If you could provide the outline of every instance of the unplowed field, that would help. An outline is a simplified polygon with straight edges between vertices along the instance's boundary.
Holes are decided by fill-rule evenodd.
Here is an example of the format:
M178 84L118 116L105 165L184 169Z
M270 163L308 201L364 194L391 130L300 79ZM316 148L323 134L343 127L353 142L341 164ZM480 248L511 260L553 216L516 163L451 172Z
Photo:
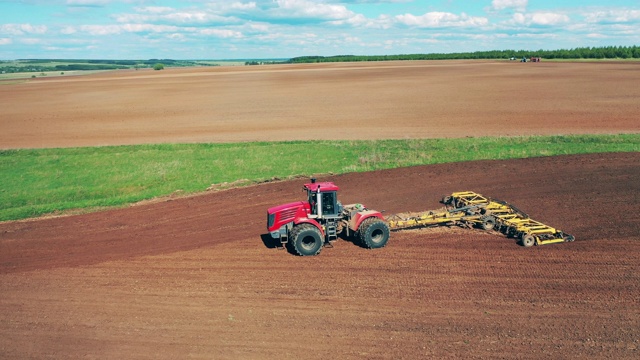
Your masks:
M303 198L301 179L172 199L90 214L0 224L0 358L71 358L344 359L495 358L550 359L573 358L637 359L640 354L640 153L616 153L435 165L357 174L318 177L339 184L342 203L360 202L389 214L438 208L441 195L468 189L513 203L533 217L576 236L576 242L525 248L498 234L458 228L436 228L395 232L385 249L367 250L342 240L315 257L295 257L277 248L265 233L266 207ZM608 95L583 87L570 92L546 84L552 98L540 100L543 79L521 75L511 80L520 85L522 103L505 104L481 91L450 94L450 103L431 104L458 114L469 114L483 103L484 112L462 124L445 117L435 129L429 113L413 113L429 95L398 91L387 106L406 95L415 108L396 107L397 117L386 113L366 121L325 118L337 134L349 126L362 130L357 136L384 137L384 120L392 136L448 136L474 128L492 134L638 132L638 87L629 90L629 99L610 84L598 84ZM18 140L12 144L4 131L0 134L3 147L28 147L182 140L190 136L177 130L184 115L149 114L150 99L134 102L137 92L114 86L114 74L91 77L0 87L4 99L6 88L52 87L61 93L54 116L16 101L10 106L25 118L48 117L36 128L9 127ZM132 96L131 102L103 115L99 102L77 102L77 127L66 121L75 111L71 99L89 95L75 86L90 86L92 80L119 104L125 99L120 90ZM544 74L544 70L532 66L565 67L573 74L582 64L482 64L467 72L462 88L472 87L474 76L489 82L498 66ZM157 87L159 94L173 90L153 82L215 81L216 76L189 76L188 70L162 73L160 79L150 80L151 73L119 80L138 84L138 89ZM238 119L238 132L229 131L230 140L250 135L261 140L279 133L248 98L247 113L253 108L254 128ZM335 95L349 96L353 72L337 66L343 75L333 77ZM327 75L313 66L302 72L255 72L265 77ZM396 78L386 73L387 88L412 82L402 67ZM184 97L187 108L210 108L195 84L193 104ZM191 141L217 140L216 127L203 127L204 137L192 136ZM594 75L596 67L582 74L586 85L609 77ZM637 66L605 71L615 78L619 71L638 78ZM584 100L551 106L559 94ZM292 138L301 134L297 117L289 118ZM302 87L288 93L313 93L314 82ZM212 112L240 111L233 102L227 110L219 103ZM307 112L314 122L324 116L311 106ZM275 87L281 93L272 100L303 106L281 97L285 88ZM140 115L118 117L138 105ZM101 121L83 123L89 113ZM262 88L264 82L256 81L248 89ZM361 111L379 114L360 103ZM328 136L317 123L314 132ZM580 111L569 120L560 115ZM540 91L528 92L528 82ZM510 81L492 85L496 90ZM412 125L403 129L405 117ZM527 109L516 117L516 109Z

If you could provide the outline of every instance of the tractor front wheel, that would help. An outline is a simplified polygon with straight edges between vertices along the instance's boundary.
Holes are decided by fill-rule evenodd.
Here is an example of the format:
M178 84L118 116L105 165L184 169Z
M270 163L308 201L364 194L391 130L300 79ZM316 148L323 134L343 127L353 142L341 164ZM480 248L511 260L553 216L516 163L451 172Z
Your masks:
M387 224L378 218L372 217L363 221L360 226L358 232L358 236L362 245L368 249L381 248L385 246L388 241L390 232Z
M323 244L323 238L318 228L309 224L303 224L294 227L290 234L289 241L289 250L296 255L305 256L313 256L318 254L322 248Z

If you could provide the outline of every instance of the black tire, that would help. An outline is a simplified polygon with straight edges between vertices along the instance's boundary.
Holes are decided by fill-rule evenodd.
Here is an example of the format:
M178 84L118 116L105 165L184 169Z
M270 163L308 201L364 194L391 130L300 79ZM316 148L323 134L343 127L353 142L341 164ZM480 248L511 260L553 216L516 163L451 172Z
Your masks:
M534 244L535 246L536 241L534 236L530 234L524 234L522 237L521 242L524 247L532 247Z
M290 234L288 245L289 245L289 250L294 254L301 256L313 256L319 254L323 246L324 242L321 233L318 228L310 224L303 224L294 227Z
M452 208L458 208L458 206L457 201L455 197L451 197L450 201L448 202L451 204Z
M363 246L369 249L381 248L385 246L388 241L390 233L388 226L385 222L376 217L372 217L364 220L361 224L358 230L358 237L362 246Z
M481 228L488 231L494 229L495 225L496 227L496 222L494 217L489 215L481 217L481 222L482 220Z

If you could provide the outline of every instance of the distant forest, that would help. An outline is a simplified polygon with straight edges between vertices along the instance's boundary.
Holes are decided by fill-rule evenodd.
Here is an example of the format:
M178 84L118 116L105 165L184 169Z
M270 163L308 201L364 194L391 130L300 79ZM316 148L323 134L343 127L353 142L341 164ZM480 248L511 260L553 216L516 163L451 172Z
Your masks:
M69 64L65 64L55 65L55 70L106 70L115 69L142 68L151 67L157 63L161 63L167 66L189 66L194 65L190 62L186 63L169 59L158 60L160 59L151 59L149 60L61 60L65 62L69 62ZM38 60L27 60L29 62L37 64Z
M304 56L287 59L249 59L243 63L246 65L259 65L297 63L376 61L405 60L444 60L467 59L518 59L536 57L547 59L566 59L570 60L587 59L640 59L640 46L609 46L607 47L584 47L572 49L548 50L500 50L452 53L408 54L390 55L349 55L323 56ZM107 70L152 68L156 65L167 67L216 66L220 65L211 60L183 60L161 59L137 60L99 60L77 59L19 59L21 60L0 61L0 74L6 74L24 72L40 72L45 76L44 72L59 72L83 70Z
M343 62L362 61L414 60L444 60L467 59L501 59L539 57L547 59L640 59L640 46L609 46L607 47L585 47L572 49L548 50L538 50L534 51L526 50L500 50L454 53L409 54L393 55L372 55L364 56L354 55L318 56L303 56L290 59L289 63Z
M216 66L209 63L196 61L164 59L134 60L96 60L74 59L21 59L12 61L0 61L0 73L35 72L93 71L102 70L135 69L152 68L157 64L161 64L168 67L211 66Z

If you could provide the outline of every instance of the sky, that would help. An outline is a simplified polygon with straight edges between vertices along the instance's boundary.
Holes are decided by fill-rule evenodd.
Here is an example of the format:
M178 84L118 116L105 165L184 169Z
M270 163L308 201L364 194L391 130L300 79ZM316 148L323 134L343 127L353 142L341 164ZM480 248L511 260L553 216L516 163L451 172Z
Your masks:
M0 60L44 58L57 59L276 59L316 55L377 55L467 52L490 50L551 50L587 47L640 45L640 0L355 0L60 0L0 0Z

